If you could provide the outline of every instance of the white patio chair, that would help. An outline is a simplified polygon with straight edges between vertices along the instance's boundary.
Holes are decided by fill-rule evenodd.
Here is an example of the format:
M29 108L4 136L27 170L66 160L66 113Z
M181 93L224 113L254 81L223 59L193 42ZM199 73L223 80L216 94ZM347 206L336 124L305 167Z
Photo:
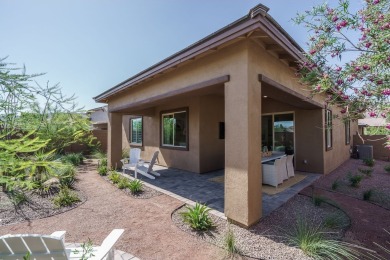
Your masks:
M123 159L121 160L123 173L125 173L125 170L135 170L135 166L139 163L140 159L141 149L137 148L131 148L129 154L129 155L128 163L126 163L127 159Z
M262 164L262 183L270 185L276 187L283 182L283 175L284 173L283 168L286 169L286 165L282 161L282 159L276 159L273 164Z
M283 181L288 179L289 178L287 170L287 158L288 157L284 156L280 158L281 162L283 166L281 170L282 174L281 172L283 180Z
M145 161L143 165L141 161L141 163L136 165L135 172L135 178L137 178L137 173L139 173L151 179L155 179L156 178L152 175L159 176L161 175L153 170L153 167L156 162L158 155L159 151L155 151L150 161Z
M25 234L10 235L0 236L0 259L5 260L23 260L27 253L29 253L32 260L46 260L53 259L57 260L80 259L84 250L80 247L76 248L65 248L65 231L57 231L49 235ZM93 247L92 252L94 256L89 259L93 260L98 260L105 259L109 260L114 259L114 245L124 231L123 229L114 229L104 240L101 246Z
M293 159L294 155L288 155L287 158L287 162L286 166L288 174L288 177L294 177L295 175L295 173L293 163Z

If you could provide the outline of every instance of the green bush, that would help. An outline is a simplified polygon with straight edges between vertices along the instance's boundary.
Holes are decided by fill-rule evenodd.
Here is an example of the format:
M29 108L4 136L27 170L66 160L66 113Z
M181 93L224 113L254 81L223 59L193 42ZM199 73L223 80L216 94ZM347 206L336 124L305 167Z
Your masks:
M369 190L364 191L363 196L363 200L370 200L374 192L374 191L373 189L369 189Z
M321 206L321 205L324 201L325 203L327 199L325 197L318 195L313 195L312 200L313 198L313 202L315 206Z
M360 168L358 168L358 171L363 174L364 174L369 177L373 176L372 175L373 169L371 168L364 169Z
M60 185L63 186L70 188L73 187L74 181L75 183L76 172L75 167L71 164L66 164L60 171L58 176L59 178Z
M103 165L100 165L97 170L98 170L99 175L104 176L106 176L108 171L107 166Z
M13 192L9 192L8 195L10 198L12 202L15 206L18 206L28 201L26 194L20 191L11 191Z
M99 161L99 166L107 166L107 158L105 157L106 158L101 158Z
M360 183L363 178L363 176L361 175L356 174L356 175L349 174L348 177L350 184L350 186L355 187L359 187Z
M341 229L347 226L348 225L342 215L338 212L334 212L325 216L323 223L324 227L334 229Z
M125 177L121 177L118 183L117 184L119 189L123 189L128 188L128 187L130 183L129 179Z
M332 190L336 190L340 185L340 181L337 179L333 181L331 188Z
M390 173L390 165L386 165L385 167L384 165L384 170L388 173Z
M211 209L206 206L198 203L196 203L194 207L192 207L186 206L187 210L186 212L182 212L181 214L184 222L189 224L191 228L195 229L196 230L208 230L213 227L213 222L208 213Z
M375 163L375 160L373 159L363 159L363 162L366 166L373 167Z
M130 191L132 194L136 194L142 191L143 187L143 183L139 180L131 180L133 181L129 182L128 187Z
M315 259L359 259L360 253L352 248L350 244L336 240L327 239L324 235L321 224L317 226L310 224L311 222L306 220L302 218L298 218L295 224L292 229L287 233L287 238L290 244L299 248L306 254L311 257Z
M68 153L70 154L66 154L60 158L63 163L69 163L75 166L77 166L83 163L83 159L84 159L83 155L80 153Z
M109 180L110 180L115 184L119 183L121 179L121 174L117 172L113 171L110 171L109 178L108 176Z
M70 206L77 202L81 201L80 200L78 196L75 192L72 192L69 188L65 187L62 187L60 191L56 197L54 197L53 202L55 206L59 208L62 207Z

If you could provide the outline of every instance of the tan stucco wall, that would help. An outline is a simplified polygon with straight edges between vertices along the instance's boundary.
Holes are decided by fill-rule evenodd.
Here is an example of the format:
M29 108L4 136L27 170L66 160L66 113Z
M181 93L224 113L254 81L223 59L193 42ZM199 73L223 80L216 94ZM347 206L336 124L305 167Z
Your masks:
M362 135L360 136L356 134L353 136L354 144L355 145L361 145L363 144L368 145L372 145L373 147L373 153L374 159L379 160L390 161L390 149L386 148L384 144L386 140L386 136L384 135ZM363 142L364 139L364 144Z
M223 169L225 166L224 162L225 160L225 142L223 139L219 139L219 122L225 122L224 96L216 95L208 95L200 97L200 114L199 147L200 147L199 152L200 160L199 162L200 172L207 172L219 169Z

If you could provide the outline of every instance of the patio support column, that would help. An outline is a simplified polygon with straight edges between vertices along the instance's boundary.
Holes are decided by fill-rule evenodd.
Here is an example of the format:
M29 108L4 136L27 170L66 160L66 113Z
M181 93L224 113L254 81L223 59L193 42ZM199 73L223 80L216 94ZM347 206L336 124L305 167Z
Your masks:
M121 167L121 162L120 162L122 155L121 156L122 146L122 115L118 113L109 113L108 116L108 138L107 151L108 167Z
M244 69L239 71L239 75L231 76L231 81L225 84L225 207L224 211L227 218L241 226L248 227L256 223L261 218L262 208L261 159L261 84L257 79L257 75L251 69L244 65Z

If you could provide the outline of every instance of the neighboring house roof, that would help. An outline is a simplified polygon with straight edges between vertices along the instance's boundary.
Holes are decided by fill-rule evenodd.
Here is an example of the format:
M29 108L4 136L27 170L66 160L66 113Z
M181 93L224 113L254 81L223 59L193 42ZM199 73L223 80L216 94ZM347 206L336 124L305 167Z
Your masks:
M216 50L221 45L244 35L248 38L254 30L259 29L269 37L288 54L279 55L279 59L285 59L289 61L295 61L303 59L303 50L283 28L268 14L269 8L260 4L249 10L248 14L241 18L182 50L174 54L111 88L93 98L97 102L107 102L109 97L140 83L147 79L151 79L157 75L163 73L169 69L177 67L187 61L194 59L198 55L210 51Z
M386 126L386 119L384 118L370 118L366 117L366 118L358 120L358 124L361 126L372 126L377 127Z
M107 105L103 106L102 106L88 110L87 113L90 113L100 111L107 111L107 107L108 109Z

